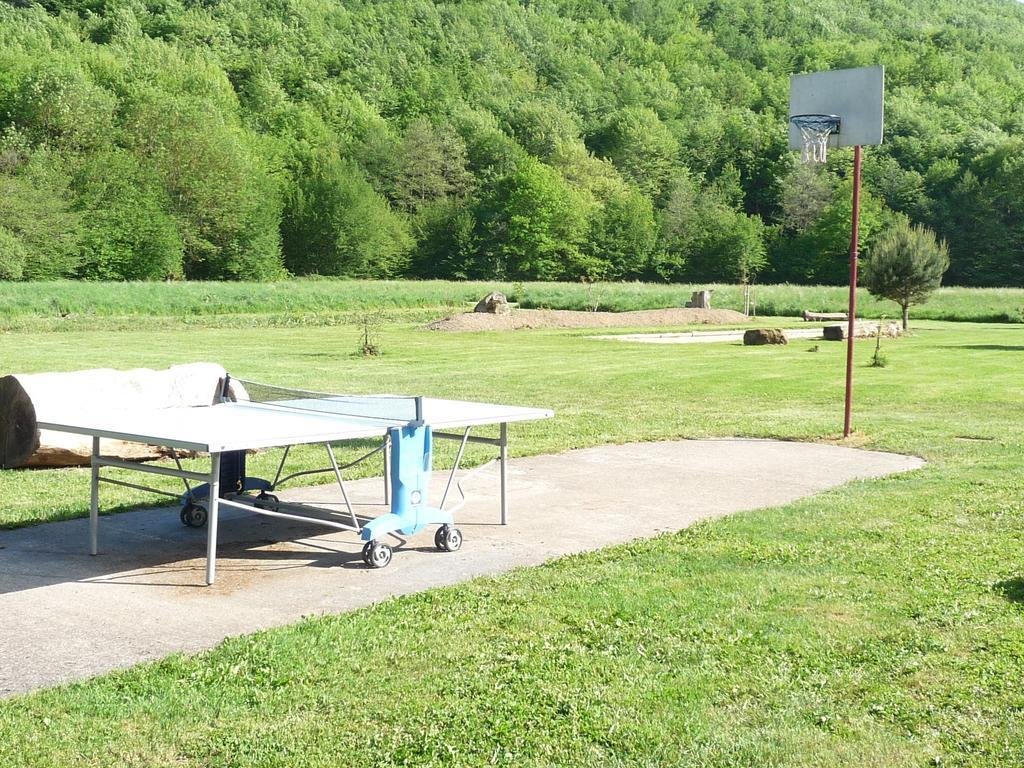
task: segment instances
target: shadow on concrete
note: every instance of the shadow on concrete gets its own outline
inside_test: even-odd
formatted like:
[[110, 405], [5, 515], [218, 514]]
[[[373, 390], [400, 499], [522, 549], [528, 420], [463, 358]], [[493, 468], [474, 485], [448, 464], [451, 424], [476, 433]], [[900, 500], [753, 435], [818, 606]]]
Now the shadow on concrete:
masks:
[[[99, 525], [100, 554], [88, 555], [88, 519], [79, 519], [0, 532], [0, 595], [63, 583], [80, 582], [205, 588], [206, 528], [187, 528], [180, 523], [178, 507], [145, 510], [102, 516]], [[355, 532], [337, 531], [337, 535], [326, 538], [324, 526], [260, 516], [234, 510], [222, 510], [219, 522], [218, 571], [276, 571], [297, 568], [365, 567], [361, 557], [362, 543]], [[361, 525], [381, 511], [379, 505], [376, 512], [358, 515]], [[398, 550], [406, 541], [393, 536], [387, 542]], [[348, 522], [347, 513], [338, 518]]]
[[[207, 528], [190, 528], [181, 523], [178, 505], [101, 515], [99, 522], [99, 555], [89, 556], [89, 527], [87, 517], [0, 531], [0, 595], [64, 584], [84, 583], [141, 586], [205, 588]], [[231, 508], [220, 508], [216, 573], [244, 580], [258, 575], [307, 568], [366, 570], [361, 554], [363, 543], [357, 533], [304, 522], [263, 516]], [[285, 488], [281, 500], [320, 507], [307, 513], [312, 517], [350, 524], [351, 519], [333, 485]], [[350, 481], [346, 485], [360, 526], [389, 510], [380, 495], [381, 477]], [[460, 528], [498, 527], [497, 515], [490, 516], [485, 510], [460, 513]], [[398, 557], [402, 551], [436, 550], [431, 546], [411, 545], [398, 533], [384, 538]], [[433, 476], [432, 498], [439, 498], [448, 474], [440, 471]]]

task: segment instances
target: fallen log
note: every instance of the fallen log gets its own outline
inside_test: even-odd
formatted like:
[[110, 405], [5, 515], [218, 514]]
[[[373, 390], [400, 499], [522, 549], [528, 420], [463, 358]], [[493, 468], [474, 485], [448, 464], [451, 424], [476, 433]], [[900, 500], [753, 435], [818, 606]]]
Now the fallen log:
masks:
[[848, 318], [848, 314], [843, 312], [831, 313], [811, 312], [807, 310], [803, 310], [803, 320], [808, 322], [821, 321], [846, 321]]
[[0, 439], [0, 468], [10, 468], [23, 465], [39, 448], [39, 432], [36, 426], [36, 414], [31, 399], [15, 376], [4, 376], [0, 381]]
[[[38, 421], [59, 421], [62, 413], [101, 409], [110, 411], [208, 405], [216, 401], [225, 373], [223, 367], [209, 362], [175, 366], [165, 370], [138, 369], [126, 371], [99, 369], [64, 373], [14, 374], [0, 377], [0, 468], [33, 467], [62, 467], [88, 464], [91, 456], [91, 437], [39, 429]], [[168, 455], [166, 449], [104, 438], [101, 443], [102, 455], [129, 460], [146, 460]]]

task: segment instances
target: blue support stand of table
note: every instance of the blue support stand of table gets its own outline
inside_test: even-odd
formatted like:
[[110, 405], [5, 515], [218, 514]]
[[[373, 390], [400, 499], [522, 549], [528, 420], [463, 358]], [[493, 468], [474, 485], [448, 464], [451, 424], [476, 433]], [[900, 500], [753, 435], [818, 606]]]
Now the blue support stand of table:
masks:
[[363, 560], [372, 567], [383, 567], [391, 560], [391, 548], [379, 540], [385, 535], [398, 532], [410, 536], [430, 525], [439, 525], [435, 538], [435, 546], [446, 551], [456, 551], [462, 544], [462, 533], [454, 527], [452, 514], [428, 504], [428, 494], [431, 475], [432, 451], [432, 434], [429, 425], [419, 423], [389, 429], [391, 450], [389, 471], [391, 479], [391, 512], [369, 522], [362, 528], [361, 537], [366, 543], [363, 549]]
[[[412, 535], [431, 525], [439, 525], [433, 541], [438, 549], [450, 552], [458, 550], [462, 543], [462, 534], [453, 524], [453, 514], [427, 504], [432, 468], [432, 429], [421, 420], [403, 426], [390, 428], [387, 434], [390, 456], [387, 470], [390, 481], [390, 513], [382, 515], [360, 526], [353, 513], [352, 524], [336, 526], [358, 531], [365, 544], [362, 551], [363, 560], [369, 567], [382, 568], [389, 564], [393, 553], [391, 547], [381, 540], [388, 534], [397, 533]], [[223, 454], [220, 466], [218, 496], [223, 499], [247, 498], [248, 491], [259, 491], [251, 502], [262, 514], [295, 519], [294, 515], [282, 511], [291, 507], [269, 492], [277, 488], [281, 473], [274, 482], [246, 475], [246, 457], [244, 451], [230, 451]], [[181, 497], [181, 520], [189, 527], [201, 527], [207, 524], [210, 488], [208, 483], [189, 488]], [[332, 464], [340, 479], [340, 471], [331, 453]], [[308, 472], [288, 476], [294, 477]]]

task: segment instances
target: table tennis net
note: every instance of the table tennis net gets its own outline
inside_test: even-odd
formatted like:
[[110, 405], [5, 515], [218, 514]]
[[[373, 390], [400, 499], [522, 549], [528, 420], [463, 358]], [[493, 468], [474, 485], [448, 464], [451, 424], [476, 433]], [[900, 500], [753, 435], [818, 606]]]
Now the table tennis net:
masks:
[[248, 402], [301, 411], [392, 422], [402, 424], [422, 420], [422, 398], [418, 397], [383, 395], [370, 395], [366, 396], [333, 394], [281, 387], [231, 377], [227, 382], [226, 399], [241, 402]]

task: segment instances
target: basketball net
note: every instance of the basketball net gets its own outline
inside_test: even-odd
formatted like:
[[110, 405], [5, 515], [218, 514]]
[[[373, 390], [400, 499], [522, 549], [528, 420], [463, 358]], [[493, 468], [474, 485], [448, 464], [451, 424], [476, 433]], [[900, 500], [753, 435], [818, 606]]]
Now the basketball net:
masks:
[[826, 162], [829, 138], [831, 134], [838, 133], [840, 125], [840, 119], [833, 115], [796, 115], [791, 117], [791, 121], [800, 130], [803, 142], [801, 157], [803, 163], [821, 164]]
[[828, 141], [831, 131], [818, 129], [806, 128], [801, 128], [801, 132], [803, 139], [803, 147], [801, 155], [801, 159], [804, 164], [813, 163], [818, 164], [825, 163], [827, 159], [827, 155]]

